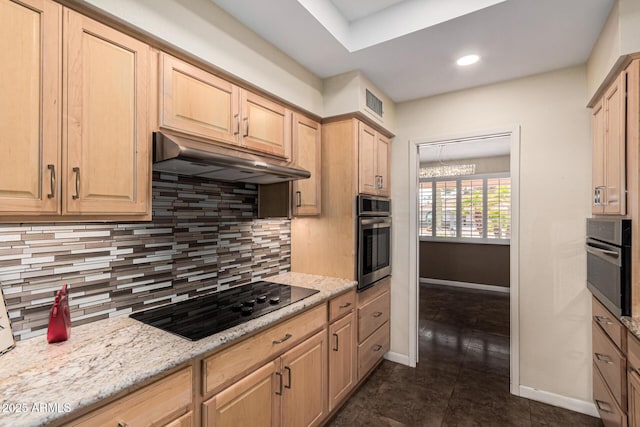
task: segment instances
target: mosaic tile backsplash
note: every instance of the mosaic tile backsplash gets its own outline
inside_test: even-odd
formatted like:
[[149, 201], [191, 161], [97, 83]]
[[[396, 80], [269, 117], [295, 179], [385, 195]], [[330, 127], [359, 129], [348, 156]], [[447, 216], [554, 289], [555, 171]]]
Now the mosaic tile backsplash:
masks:
[[70, 306], [73, 326], [185, 299], [195, 295], [218, 291], [290, 270], [290, 221], [286, 219], [268, 220], [255, 219], [257, 208], [257, 186], [252, 184], [227, 183], [154, 173], [153, 188], [153, 221], [145, 223], [0, 225], [0, 285], [5, 297], [14, 335], [17, 341], [45, 334], [55, 291], [66, 282], [70, 288]]

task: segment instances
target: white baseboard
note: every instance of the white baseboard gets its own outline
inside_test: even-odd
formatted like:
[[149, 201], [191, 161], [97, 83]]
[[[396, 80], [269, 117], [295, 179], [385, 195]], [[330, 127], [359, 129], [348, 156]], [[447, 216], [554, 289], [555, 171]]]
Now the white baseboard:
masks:
[[519, 390], [520, 396], [526, 398], [566, 409], [595, 417], [600, 418], [598, 412], [594, 403], [560, 395], [526, 386], [520, 385]]
[[420, 283], [441, 285], [446, 286], [458, 287], [465, 288], [481, 290], [497, 292], [504, 293], [510, 293], [510, 288], [506, 287], [466, 282], [451, 281], [449, 280], [434, 279], [420, 278]]
[[409, 356], [407, 355], [402, 354], [394, 352], [388, 352], [384, 355], [384, 359], [397, 363], [402, 364], [406, 366], [415, 367], [415, 365], [411, 366], [409, 358]]

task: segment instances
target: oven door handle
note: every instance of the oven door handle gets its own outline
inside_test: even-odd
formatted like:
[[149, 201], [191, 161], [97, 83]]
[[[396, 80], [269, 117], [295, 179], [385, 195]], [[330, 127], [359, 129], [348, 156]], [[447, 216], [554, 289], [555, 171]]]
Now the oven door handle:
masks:
[[618, 264], [616, 265], [621, 266], [620, 252], [617, 250], [612, 250], [593, 246], [588, 242], [585, 246], [585, 250], [589, 253], [611, 263]]
[[380, 227], [385, 226], [390, 226], [391, 222], [390, 218], [386, 217], [388, 218], [361, 218], [360, 220], [360, 224], [364, 226], [376, 226]]

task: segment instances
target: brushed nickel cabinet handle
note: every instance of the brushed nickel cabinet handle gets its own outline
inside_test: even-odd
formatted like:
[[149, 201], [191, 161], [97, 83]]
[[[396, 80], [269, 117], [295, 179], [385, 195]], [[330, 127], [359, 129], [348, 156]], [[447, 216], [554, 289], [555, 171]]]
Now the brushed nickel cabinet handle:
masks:
[[238, 135], [240, 132], [240, 119], [238, 115], [235, 115], [236, 121], [236, 132], [235, 130], [234, 135]]
[[288, 374], [288, 384], [284, 386], [285, 388], [290, 389], [291, 389], [292, 373], [292, 372], [290, 368], [291, 367], [285, 366], [284, 369], [287, 370]]
[[119, 423], [118, 421], [117, 427], [128, 427], [128, 424], [122, 421], [120, 421]]
[[278, 372], [274, 373], [279, 377], [279, 391], [276, 391], [276, 395], [282, 396], [283, 392], [283, 377], [282, 373]]
[[242, 136], [244, 137], [248, 137], [249, 135], [249, 119], [250, 118], [246, 117], [242, 120], [244, 120], [246, 124], [246, 130], [244, 135]]
[[610, 325], [614, 323], [607, 317], [599, 316], [594, 316], [594, 318], [596, 321], [598, 323], [602, 325]]
[[302, 203], [301, 196], [301, 191], [296, 191], [296, 207], [301, 207]]
[[376, 318], [380, 317], [383, 313], [381, 312], [375, 312], [372, 314], [374, 318]]
[[80, 169], [79, 167], [75, 167], [71, 170], [75, 173], [75, 195], [72, 196], [72, 199], [75, 200], [79, 199], [80, 175]]
[[613, 362], [611, 358], [607, 355], [600, 353], [595, 353], [595, 356], [598, 361], [603, 362], [609, 364], [613, 364]]
[[380, 345], [375, 345], [377, 346], [373, 347], [373, 351], [376, 352], [380, 351], [382, 348], [382, 346]]
[[271, 342], [274, 344], [280, 344], [286, 341], [292, 337], [292, 335], [288, 333], [284, 336], [284, 337], [278, 340], [275, 340]]
[[49, 164], [47, 167], [50, 172], [50, 192], [51, 193], [46, 196], [50, 199], [55, 197], [55, 188], [56, 180], [55, 171], [55, 167], [53, 164]]
[[600, 410], [607, 413], [611, 413], [613, 412], [609, 409], [606, 409], [605, 406], [609, 408], [610, 408], [610, 405], [607, 403], [596, 399], [595, 402], [599, 410]]
[[339, 309], [343, 309], [348, 307], [352, 305], [350, 304], [352, 303], [348, 302], [346, 304], [339, 306]]
[[337, 352], [339, 347], [338, 348], [339, 342], [339, 338], [337, 334], [335, 333], [331, 334], [335, 337], [335, 346], [332, 350]]

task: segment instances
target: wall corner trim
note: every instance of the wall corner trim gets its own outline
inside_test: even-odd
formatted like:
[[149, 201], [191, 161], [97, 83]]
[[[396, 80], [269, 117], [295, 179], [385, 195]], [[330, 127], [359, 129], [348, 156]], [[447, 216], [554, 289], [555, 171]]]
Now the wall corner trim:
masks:
[[519, 388], [520, 396], [529, 399], [581, 413], [595, 417], [600, 419], [595, 403], [565, 396], [542, 390], [536, 389], [531, 387], [520, 385]]
[[414, 368], [416, 367], [416, 364], [411, 365], [408, 354], [406, 355], [394, 352], [388, 352], [384, 355], [384, 359], [407, 366]]

